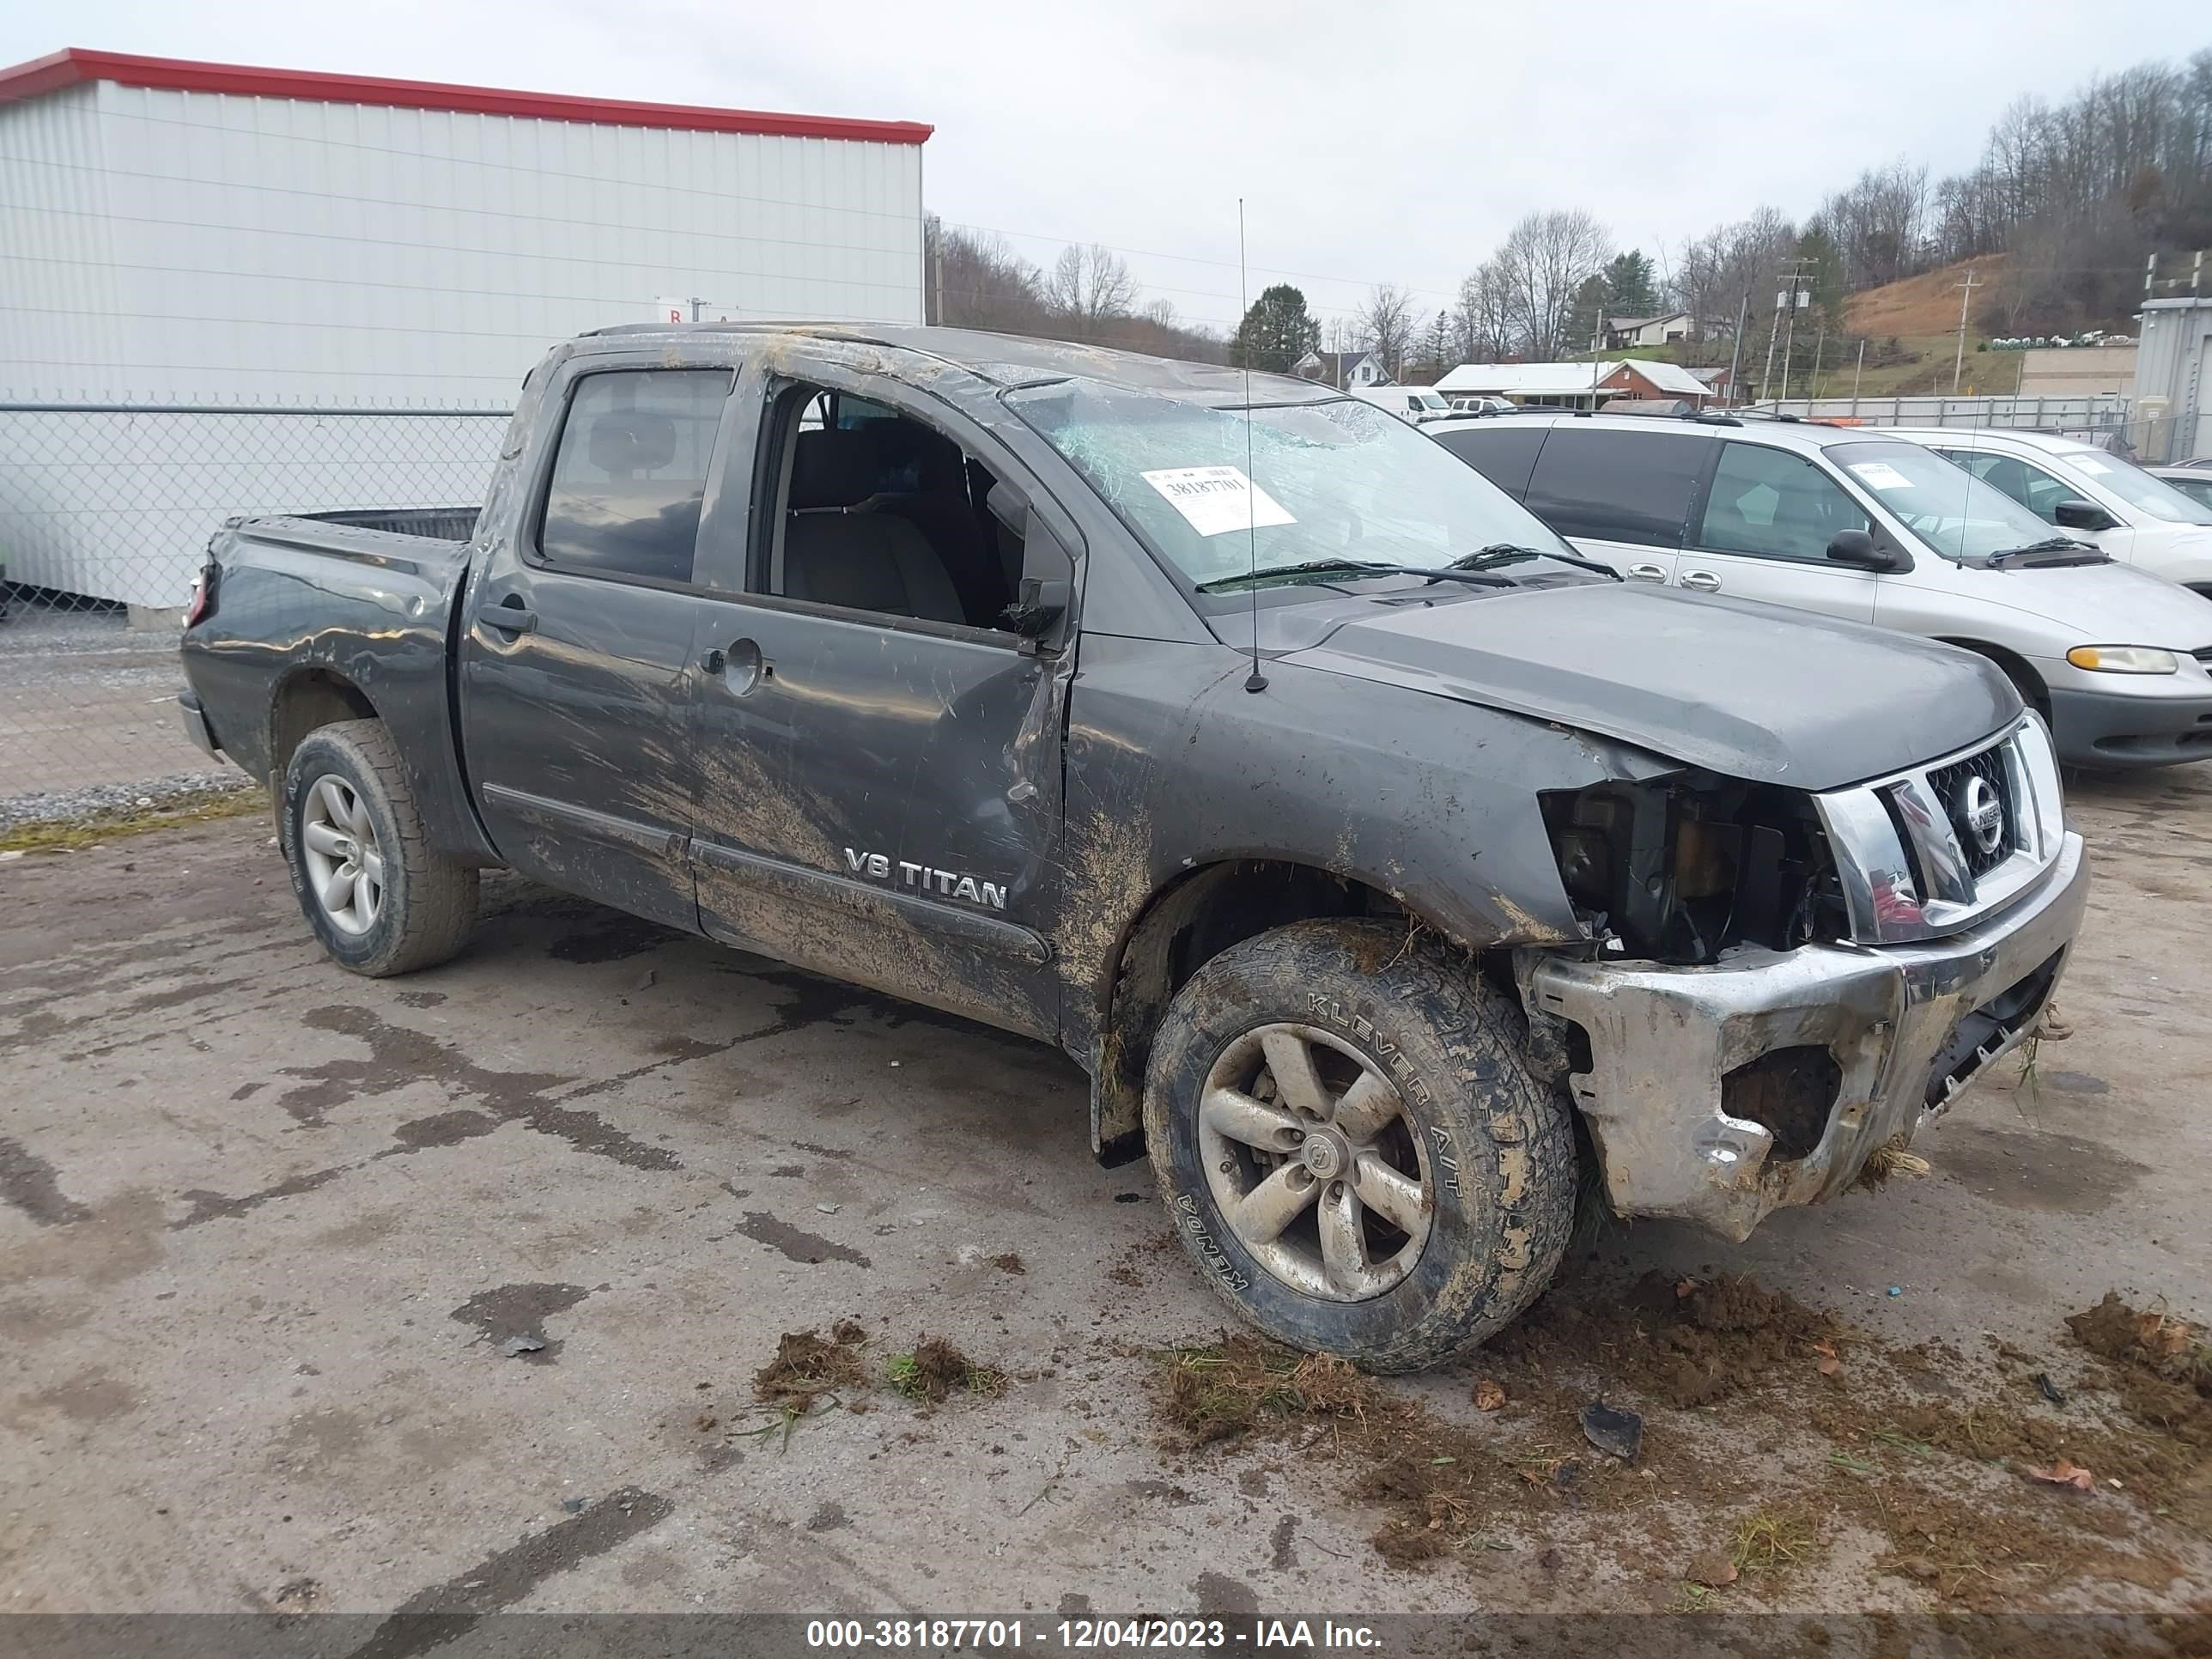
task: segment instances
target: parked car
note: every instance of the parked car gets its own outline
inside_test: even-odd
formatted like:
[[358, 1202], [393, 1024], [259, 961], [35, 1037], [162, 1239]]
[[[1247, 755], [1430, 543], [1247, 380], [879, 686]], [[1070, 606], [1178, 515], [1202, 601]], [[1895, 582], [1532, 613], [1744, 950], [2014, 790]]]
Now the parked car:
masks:
[[957, 330], [707, 325], [613, 329], [558, 347], [529, 378], [467, 540], [282, 516], [235, 520], [214, 540], [183, 637], [187, 730], [275, 791], [283, 855], [307, 927], [337, 964], [374, 976], [430, 966], [465, 948], [482, 869], [499, 866], [647, 918], [1059, 1045], [1091, 1074], [1090, 1144], [1109, 1163], [1148, 1152], [1173, 1224], [1200, 1273], [1263, 1331], [1385, 1370], [1441, 1361], [1496, 1331], [1544, 1286], [1566, 1246], [1583, 1155], [1617, 1212], [1686, 1218], [1740, 1240], [1771, 1209], [1830, 1198], [2024, 1037], [2053, 993], [2083, 910], [2086, 875], [2045, 727], [1989, 664], [1945, 647], [1618, 582], [1472, 470], [1370, 404], [1303, 381]]
[[1515, 413], [1519, 407], [1505, 398], [1484, 395], [1463, 395], [1447, 398], [1447, 401], [1452, 411], [1457, 414], [1476, 416]]
[[2024, 431], [1893, 428], [1884, 430], [1934, 449], [2021, 503], [2045, 524], [2096, 544], [2116, 560], [2212, 597], [2212, 509], [2119, 456], [2076, 439]]
[[1427, 433], [1533, 509], [1580, 550], [1632, 580], [1761, 601], [1959, 644], [1994, 661], [2052, 726], [2063, 760], [2111, 769], [2212, 758], [2212, 602], [2178, 591], [2051, 528], [2010, 498], [1921, 446], [1881, 432], [1788, 422], [1718, 424], [1571, 416], [1437, 424]]
[[2212, 511], [2212, 469], [2203, 465], [2179, 465], [2172, 466], [2154, 466], [2144, 469], [2152, 477], [2168, 484], [2201, 507]]
[[1432, 420], [1449, 417], [1453, 410], [1442, 394], [1429, 387], [1382, 386], [1351, 388], [1348, 395], [1391, 413], [1409, 422], [1419, 424]]

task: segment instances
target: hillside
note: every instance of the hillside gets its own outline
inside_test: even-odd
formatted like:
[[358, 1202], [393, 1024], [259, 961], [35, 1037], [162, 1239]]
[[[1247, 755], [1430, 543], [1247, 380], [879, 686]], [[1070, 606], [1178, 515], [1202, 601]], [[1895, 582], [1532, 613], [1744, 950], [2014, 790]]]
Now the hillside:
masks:
[[[1959, 285], [1971, 270], [1976, 278], [1976, 312], [1984, 292], [2003, 278], [2008, 257], [2000, 252], [1966, 260], [1850, 295], [1844, 302], [1847, 325], [1852, 336], [1868, 338], [1868, 362], [1859, 390], [1864, 397], [1948, 393], [1952, 391], [1961, 294]], [[2022, 354], [1980, 350], [1989, 339], [1970, 316], [1963, 372], [1958, 389], [1961, 395], [2010, 393], [2018, 390]], [[1849, 396], [1852, 392], [1854, 345], [1841, 362], [1821, 377], [1826, 396]]]
[[[1972, 270], [1977, 282], [1977, 298], [1986, 297], [1989, 288], [2002, 277], [2009, 257], [2001, 252], [1961, 262], [1850, 295], [1845, 301], [1846, 323], [1852, 332], [1876, 338], [1949, 333], [1955, 338], [1961, 295], [1959, 285]], [[1973, 340], [1970, 325], [1969, 349]]]

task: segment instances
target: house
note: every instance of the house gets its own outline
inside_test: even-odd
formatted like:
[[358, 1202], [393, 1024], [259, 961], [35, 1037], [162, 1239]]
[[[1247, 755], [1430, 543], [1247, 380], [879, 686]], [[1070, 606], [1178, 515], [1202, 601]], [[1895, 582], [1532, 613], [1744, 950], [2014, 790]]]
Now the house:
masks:
[[1292, 372], [1300, 377], [1348, 390], [1389, 384], [1391, 379], [1379, 357], [1371, 351], [1336, 352], [1311, 350], [1292, 366]]
[[1677, 312], [1645, 317], [1607, 316], [1602, 319], [1602, 338], [1592, 343], [1595, 349], [1615, 350], [1626, 348], [1656, 346], [1685, 340], [1695, 331], [1695, 321], [1690, 313]]
[[1517, 404], [1535, 404], [1569, 408], [1591, 408], [1604, 394], [1602, 385], [1605, 376], [1620, 368], [1619, 362], [1566, 362], [1515, 364], [1463, 364], [1439, 378], [1435, 388], [1447, 396], [1484, 396], [1501, 398]]
[[1693, 339], [1733, 337], [1734, 325], [1725, 319], [1706, 319], [1701, 323], [1691, 313], [1675, 312], [1645, 317], [1607, 316], [1602, 319], [1602, 338], [1592, 341], [1592, 349], [1608, 350], [1659, 346]]
[[1638, 399], [1680, 399], [1701, 408], [1715, 396], [1711, 389], [1692, 371], [1673, 363], [1638, 360], [1631, 360], [1599, 366], [1609, 370], [1600, 380], [1601, 390], [1613, 396]]
[[1435, 388], [1447, 396], [1497, 396], [1516, 403], [1579, 409], [1599, 407], [1609, 398], [1686, 400], [1700, 408], [1713, 398], [1713, 392], [1688, 371], [1674, 364], [1641, 361], [1602, 360], [1522, 364], [1462, 365], [1440, 378]]
[[1687, 372], [1705, 386], [1715, 402], [1724, 404], [1734, 400], [1733, 368], [1729, 364], [1713, 367], [1688, 368]]

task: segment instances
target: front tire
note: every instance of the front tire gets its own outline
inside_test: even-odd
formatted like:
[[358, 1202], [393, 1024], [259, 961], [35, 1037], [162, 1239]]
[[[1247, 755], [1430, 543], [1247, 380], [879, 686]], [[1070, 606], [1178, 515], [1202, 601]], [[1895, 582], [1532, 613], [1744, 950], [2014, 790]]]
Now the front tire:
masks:
[[1153, 1042], [1145, 1105], [1147, 1140], [1159, 1186], [1185, 1246], [1210, 1283], [1247, 1320], [1276, 1340], [1381, 1371], [1416, 1370], [1464, 1354], [1510, 1321], [1550, 1282], [1572, 1231], [1577, 1182], [1575, 1142], [1566, 1105], [1528, 1073], [1520, 1055], [1516, 1011], [1464, 960], [1392, 923], [1312, 920], [1245, 940], [1205, 963], [1176, 996]]
[[385, 978], [448, 961], [464, 946], [474, 925], [479, 872], [437, 852], [427, 842], [398, 748], [380, 720], [358, 720], [319, 727], [301, 741], [287, 766], [279, 819], [282, 844], [294, 890], [312, 929], [333, 961], [364, 976]]

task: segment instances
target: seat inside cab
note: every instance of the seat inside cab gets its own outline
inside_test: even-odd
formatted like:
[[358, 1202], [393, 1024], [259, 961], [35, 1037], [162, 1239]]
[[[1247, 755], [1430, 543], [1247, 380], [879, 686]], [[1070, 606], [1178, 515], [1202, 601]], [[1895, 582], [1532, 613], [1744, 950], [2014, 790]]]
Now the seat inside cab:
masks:
[[832, 391], [805, 398], [786, 445], [782, 507], [769, 575], [769, 591], [797, 599], [923, 620], [996, 629], [1015, 599], [1023, 554], [1019, 540], [989, 507], [994, 475], [948, 437], [890, 409]]

